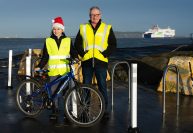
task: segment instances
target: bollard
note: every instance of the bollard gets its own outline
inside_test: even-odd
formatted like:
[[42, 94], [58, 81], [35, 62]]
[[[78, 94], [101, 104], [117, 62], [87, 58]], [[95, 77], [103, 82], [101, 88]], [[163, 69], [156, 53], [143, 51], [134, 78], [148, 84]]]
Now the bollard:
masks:
[[78, 116], [78, 110], [77, 99], [76, 90], [74, 90], [72, 96], [72, 112], [73, 116], [77, 118]]
[[131, 66], [131, 125], [128, 129], [128, 132], [131, 133], [139, 133], [139, 130], [137, 126], [137, 65], [136, 63], [132, 63]]
[[[27, 76], [31, 76], [31, 56], [27, 56], [29, 57], [26, 57], [26, 74]], [[30, 94], [30, 83], [27, 83], [26, 86], [26, 94]], [[29, 77], [26, 77], [26, 79], [29, 79]]]
[[28, 51], [28, 55], [31, 59], [32, 53], [32, 49], [29, 49]]
[[8, 68], [8, 84], [7, 88], [10, 89], [14, 88], [12, 86], [12, 55], [13, 51], [11, 50], [9, 50], [9, 55]]

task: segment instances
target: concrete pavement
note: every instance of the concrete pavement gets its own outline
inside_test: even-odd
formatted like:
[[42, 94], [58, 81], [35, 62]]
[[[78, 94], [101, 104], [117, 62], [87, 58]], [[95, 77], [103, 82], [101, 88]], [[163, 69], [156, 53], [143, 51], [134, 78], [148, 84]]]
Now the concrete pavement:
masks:
[[[34, 119], [25, 117], [18, 109], [16, 106], [15, 94], [16, 90], [16, 86], [18, 83], [16, 77], [13, 77], [13, 89], [11, 90], [6, 89], [7, 81], [7, 68], [1, 68], [0, 71], [1, 76], [0, 79], [0, 130], [1, 133], [65, 133], [116, 133], [127, 133], [130, 125], [130, 114], [128, 110], [128, 91], [127, 84], [125, 84], [118, 82], [115, 85], [115, 95], [114, 99], [115, 103], [113, 110], [109, 106], [110, 114], [110, 118], [101, 120], [101, 122], [96, 125], [92, 127], [86, 128], [81, 128], [71, 124], [63, 122], [63, 113], [61, 110], [59, 121], [57, 122], [50, 121], [49, 118], [50, 111], [46, 110], [42, 112], [40, 116]], [[162, 94], [150, 89], [152, 87], [138, 85], [138, 127], [141, 133], [193, 133], [193, 97], [189, 96], [180, 96], [179, 114], [177, 114], [176, 107], [176, 94], [166, 94], [166, 113], [164, 117], [162, 114]], [[111, 103], [111, 90], [109, 90], [109, 103]]]

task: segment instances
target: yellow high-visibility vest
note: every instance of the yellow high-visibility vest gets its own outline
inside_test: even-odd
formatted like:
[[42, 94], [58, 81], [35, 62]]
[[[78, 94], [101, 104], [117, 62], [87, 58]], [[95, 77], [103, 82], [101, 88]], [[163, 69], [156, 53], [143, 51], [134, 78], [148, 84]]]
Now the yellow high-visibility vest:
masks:
[[102, 61], [107, 62], [108, 62], [108, 58], [106, 58], [100, 53], [107, 49], [108, 45], [108, 39], [110, 31], [111, 25], [108, 25], [102, 22], [98, 29], [96, 33], [94, 35], [92, 27], [90, 23], [85, 24], [81, 24], [80, 27], [80, 35], [82, 36], [83, 40], [83, 45], [84, 51], [88, 51], [84, 56], [82, 59], [82, 61], [85, 61], [91, 58], [96, 58]]
[[49, 72], [48, 75], [51, 76], [63, 75], [70, 71], [70, 69], [68, 65], [68, 60], [65, 59], [70, 57], [70, 51], [71, 39], [69, 38], [65, 38], [61, 40], [61, 43], [59, 49], [58, 47], [55, 40], [51, 38], [47, 38], [46, 41], [46, 46], [49, 56], [48, 64], [48, 68]]

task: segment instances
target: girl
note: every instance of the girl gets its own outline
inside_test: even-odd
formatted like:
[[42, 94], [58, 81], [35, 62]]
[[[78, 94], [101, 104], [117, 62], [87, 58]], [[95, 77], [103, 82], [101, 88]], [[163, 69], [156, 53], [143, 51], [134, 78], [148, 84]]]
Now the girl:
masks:
[[[64, 28], [64, 23], [61, 17], [56, 17], [53, 21], [52, 25], [52, 29], [51, 36], [47, 38], [46, 39], [44, 45], [42, 58], [36, 69], [35, 67], [35, 71], [37, 71], [41, 69], [47, 64], [48, 64], [48, 71], [49, 69], [48, 76], [50, 77], [50, 81], [52, 81], [59, 77], [60, 76], [66, 74], [70, 70], [68, 66], [68, 61], [65, 59], [70, 57], [75, 58], [77, 58], [78, 57], [77, 53], [73, 47], [71, 39], [65, 35], [64, 31], [65, 27]], [[52, 115], [50, 115], [50, 119], [57, 119], [58, 109], [58, 99], [57, 99], [54, 104], [52, 111]], [[54, 94], [59, 86], [59, 84], [56, 84], [51, 88], [52, 92], [52, 94]]]

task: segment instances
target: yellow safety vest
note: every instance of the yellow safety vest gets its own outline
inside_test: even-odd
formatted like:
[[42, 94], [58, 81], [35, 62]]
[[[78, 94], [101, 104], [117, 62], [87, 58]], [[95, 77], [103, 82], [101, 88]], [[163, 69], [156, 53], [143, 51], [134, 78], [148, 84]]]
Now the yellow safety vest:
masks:
[[108, 58], [106, 58], [100, 53], [107, 49], [108, 45], [108, 38], [110, 31], [111, 25], [108, 25], [102, 22], [99, 27], [95, 34], [94, 33], [92, 27], [90, 23], [85, 24], [81, 24], [80, 27], [80, 35], [82, 36], [83, 40], [83, 45], [84, 51], [88, 51], [81, 60], [85, 61], [91, 58], [96, 58], [102, 61], [107, 62], [108, 62]]
[[70, 51], [71, 39], [69, 38], [65, 38], [61, 40], [61, 43], [59, 49], [58, 47], [55, 40], [51, 38], [47, 38], [46, 41], [46, 46], [49, 56], [48, 64], [48, 68], [49, 72], [48, 75], [51, 76], [63, 75], [70, 71], [70, 69], [68, 65], [68, 60], [65, 59], [70, 57]]

